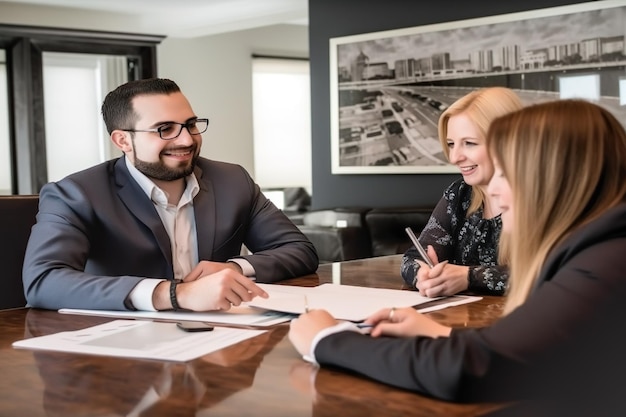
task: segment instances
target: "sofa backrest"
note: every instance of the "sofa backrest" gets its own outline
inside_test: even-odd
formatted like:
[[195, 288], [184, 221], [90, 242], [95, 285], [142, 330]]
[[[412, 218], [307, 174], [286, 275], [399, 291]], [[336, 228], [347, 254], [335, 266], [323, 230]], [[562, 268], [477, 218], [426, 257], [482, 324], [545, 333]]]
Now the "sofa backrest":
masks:
[[305, 213], [303, 217], [303, 224], [308, 226], [329, 227], [365, 227], [365, 215], [371, 208], [356, 207], [354, 208], [340, 208], [316, 210]]
[[368, 211], [365, 216], [365, 221], [368, 227], [372, 248], [372, 256], [380, 256], [404, 253], [412, 244], [408, 236], [405, 231], [405, 227], [411, 227], [415, 234], [419, 235], [427, 223], [433, 210], [432, 207], [409, 207], [405, 208], [376, 208]]
[[433, 208], [429, 207], [375, 208], [354, 207], [319, 210], [303, 213], [303, 225], [298, 226], [309, 238], [317, 249], [321, 262], [331, 262], [404, 253], [412, 244], [405, 231], [405, 227], [411, 227], [418, 236], [428, 222]]

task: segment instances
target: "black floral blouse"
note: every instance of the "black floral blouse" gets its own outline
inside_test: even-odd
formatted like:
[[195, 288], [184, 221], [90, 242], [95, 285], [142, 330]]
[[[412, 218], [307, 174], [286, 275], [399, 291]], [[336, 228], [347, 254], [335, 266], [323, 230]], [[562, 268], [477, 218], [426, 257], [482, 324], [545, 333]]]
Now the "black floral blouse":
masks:
[[[493, 295], [503, 295], [508, 285], [508, 268], [497, 264], [497, 247], [502, 227], [500, 215], [490, 219], [484, 219], [482, 207], [467, 218], [466, 214], [471, 202], [472, 188], [461, 179], [453, 183], [445, 190], [442, 198], [435, 208], [427, 224], [419, 237], [420, 243], [425, 247], [432, 245], [440, 261], [447, 260], [452, 264], [470, 266], [468, 279], [469, 283], [469, 291]], [[421, 258], [414, 246], [404, 253], [401, 265], [401, 274], [404, 280], [411, 288], [415, 289], [417, 272], [419, 265], [416, 260]]]

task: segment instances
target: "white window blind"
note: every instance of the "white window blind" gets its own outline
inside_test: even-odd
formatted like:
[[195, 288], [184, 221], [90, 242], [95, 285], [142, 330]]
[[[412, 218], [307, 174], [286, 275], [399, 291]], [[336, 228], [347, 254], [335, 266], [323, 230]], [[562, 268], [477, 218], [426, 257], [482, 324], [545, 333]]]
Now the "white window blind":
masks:
[[309, 62], [304, 60], [263, 58], [253, 58], [253, 116], [255, 180], [263, 188], [303, 187], [311, 194], [311, 136]]
[[0, 195], [4, 195], [11, 194], [11, 165], [9, 139], [8, 98], [7, 72], [6, 67], [4, 50], [0, 50]]
[[69, 174], [90, 167], [122, 153], [114, 151], [100, 115], [100, 107], [105, 95], [112, 89], [126, 81], [126, 58], [116, 56], [43, 52], [44, 103], [47, 164], [49, 181], [57, 181]]

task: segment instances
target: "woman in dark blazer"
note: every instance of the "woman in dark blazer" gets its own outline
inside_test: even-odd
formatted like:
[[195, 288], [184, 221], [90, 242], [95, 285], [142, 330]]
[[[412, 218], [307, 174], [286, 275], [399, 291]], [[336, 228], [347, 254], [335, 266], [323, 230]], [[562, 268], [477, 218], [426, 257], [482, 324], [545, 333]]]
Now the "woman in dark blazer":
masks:
[[626, 182], [626, 132], [618, 120], [603, 107], [580, 100], [564, 100], [534, 105], [496, 119], [490, 127], [487, 141], [496, 169], [488, 190], [497, 200], [502, 213], [503, 235], [510, 250], [510, 285], [504, 317], [491, 326], [478, 329], [454, 329], [441, 325], [412, 309], [384, 309], [366, 320], [375, 325], [370, 336], [359, 333], [352, 324], [338, 323], [325, 311], [315, 310], [292, 321], [289, 337], [298, 351], [321, 365], [344, 368], [391, 385], [450, 401], [495, 401], [529, 399], [541, 404], [538, 410], [553, 410], [550, 406], [561, 407], [574, 414], [612, 415], [625, 412], [626, 374]]

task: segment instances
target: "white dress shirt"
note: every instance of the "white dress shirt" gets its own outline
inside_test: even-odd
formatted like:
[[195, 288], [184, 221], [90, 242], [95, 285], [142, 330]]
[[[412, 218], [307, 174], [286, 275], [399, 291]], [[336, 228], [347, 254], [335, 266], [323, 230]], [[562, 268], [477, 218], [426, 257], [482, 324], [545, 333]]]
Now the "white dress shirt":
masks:
[[[172, 250], [173, 269], [175, 279], [183, 279], [199, 262], [196, 227], [193, 205], [193, 199], [199, 191], [199, 184], [193, 173], [186, 177], [186, 187], [177, 205], [168, 204], [168, 194], [143, 174], [126, 158], [125, 162], [130, 174], [153, 203], [169, 236]], [[135, 286], [129, 295], [130, 301], [137, 310], [152, 311], [156, 310], [152, 302], [152, 295], [157, 285], [166, 279], [144, 279]], [[250, 263], [244, 259], [231, 259], [239, 265], [246, 276], [254, 276], [255, 272]]]

